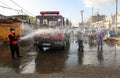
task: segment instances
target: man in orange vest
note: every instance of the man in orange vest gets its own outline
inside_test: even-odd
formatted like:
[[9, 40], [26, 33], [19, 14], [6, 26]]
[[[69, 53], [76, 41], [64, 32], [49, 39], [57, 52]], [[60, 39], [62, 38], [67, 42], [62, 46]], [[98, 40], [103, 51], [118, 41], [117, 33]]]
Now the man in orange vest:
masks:
[[10, 32], [8, 36], [9, 40], [9, 42], [11, 53], [12, 59], [15, 59], [15, 56], [14, 56], [16, 52], [17, 57], [20, 58], [21, 56], [19, 54], [19, 48], [18, 43], [18, 39], [16, 38], [15, 31], [13, 28], [10, 28]]

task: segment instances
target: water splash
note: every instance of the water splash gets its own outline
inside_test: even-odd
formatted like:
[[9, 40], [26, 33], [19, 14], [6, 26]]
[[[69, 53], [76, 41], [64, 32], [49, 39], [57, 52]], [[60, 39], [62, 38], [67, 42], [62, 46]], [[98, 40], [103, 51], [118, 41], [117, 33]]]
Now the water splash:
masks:
[[32, 38], [36, 35], [37, 36], [44, 36], [50, 34], [52, 36], [58, 35], [56, 34], [59, 33], [65, 33], [65, 30], [64, 30], [57, 28], [44, 28], [46, 29], [42, 28], [44, 29], [40, 28], [39, 29], [33, 30], [28, 34], [20, 38], [20, 40], [23, 40]]
[[22, 40], [33, 39], [34, 36], [38, 36], [42, 37], [50, 35], [51, 36], [55, 36], [59, 33], [64, 33], [62, 34], [66, 33], [70, 33], [70, 30], [68, 29], [63, 29], [58, 27], [52, 28], [47, 27], [49, 28], [41, 28], [43, 27], [35, 29], [34, 30], [33, 26], [31, 26], [27, 24], [22, 24], [21, 28], [23, 29], [25, 33], [24, 32], [24, 36], [19, 39]]
[[19, 39], [22, 40], [24, 39], [22, 38], [30, 34], [33, 30], [33, 25], [22, 23], [21, 28], [24, 32], [24, 36]]

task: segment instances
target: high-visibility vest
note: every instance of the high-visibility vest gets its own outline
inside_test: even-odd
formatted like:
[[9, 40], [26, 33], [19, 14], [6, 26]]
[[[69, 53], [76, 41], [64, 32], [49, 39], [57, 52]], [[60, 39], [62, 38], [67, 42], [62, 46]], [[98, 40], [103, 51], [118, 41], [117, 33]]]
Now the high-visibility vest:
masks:
[[[11, 44], [17, 44], [19, 42], [16, 40], [11, 42], [13, 43]], [[15, 38], [17, 37], [12, 33], [10, 32], [9, 34]], [[8, 41], [10, 41], [10, 38], [8, 38]]]

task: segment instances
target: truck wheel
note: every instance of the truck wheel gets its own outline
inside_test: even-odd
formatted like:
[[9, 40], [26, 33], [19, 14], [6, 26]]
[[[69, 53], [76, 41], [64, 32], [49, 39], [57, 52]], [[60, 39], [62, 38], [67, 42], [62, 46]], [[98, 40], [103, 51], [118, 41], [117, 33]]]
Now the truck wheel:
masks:
[[38, 47], [39, 49], [39, 51], [44, 51], [43, 47]]
[[67, 48], [66, 43], [67, 45], [66, 41], [62, 47], [62, 50], [65, 50]]
[[67, 46], [71, 45], [70, 44], [70, 41], [67, 41]]
[[60, 49], [65, 50], [65, 46], [61, 46], [63, 47]]

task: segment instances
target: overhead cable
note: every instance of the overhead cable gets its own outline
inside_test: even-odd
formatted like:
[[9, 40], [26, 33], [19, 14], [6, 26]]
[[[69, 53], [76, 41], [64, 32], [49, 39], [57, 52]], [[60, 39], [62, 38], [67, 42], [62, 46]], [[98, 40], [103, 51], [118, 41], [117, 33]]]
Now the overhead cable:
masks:
[[7, 7], [3, 6], [0, 5], [0, 7], [12, 10], [17, 11], [22, 11], [20, 10], [19, 10]]
[[5, 5], [5, 6], [10, 7], [8, 5], [1, 1], [0, 2], [1, 3]]
[[22, 7], [12, 0], [10, 0], [10, 1], [22, 9], [28, 13], [32, 15], [35, 15], [31, 13]]

